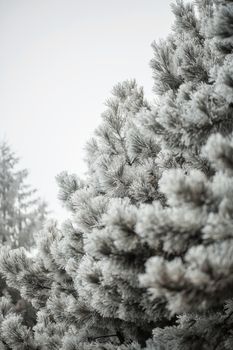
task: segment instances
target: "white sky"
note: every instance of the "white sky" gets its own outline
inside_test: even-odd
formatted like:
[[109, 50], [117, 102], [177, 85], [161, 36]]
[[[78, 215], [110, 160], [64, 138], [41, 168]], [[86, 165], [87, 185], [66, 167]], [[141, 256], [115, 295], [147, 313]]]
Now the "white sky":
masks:
[[64, 214], [57, 199], [57, 187], [54, 177], [63, 170], [81, 175], [85, 172], [84, 153], [83, 149], [87, 140], [91, 137], [94, 129], [100, 123], [100, 115], [105, 109], [104, 102], [109, 96], [113, 85], [126, 79], [135, 78], [139, 84], [143, 86], [147, 97], [151, 98], [153, 84], [149, 62], [152, 57], [151, 41], [164, 37], [169, 33], [173, 19], [170, 8], [170, 0], [0, 0], [0, 138], [5, 137], [21, 159], [21, 166], [29, 169], [30, 173], [29, 181], [32, 186], [38, 188], [39, 194], [48, 201], [57, 218], [62, 218]]

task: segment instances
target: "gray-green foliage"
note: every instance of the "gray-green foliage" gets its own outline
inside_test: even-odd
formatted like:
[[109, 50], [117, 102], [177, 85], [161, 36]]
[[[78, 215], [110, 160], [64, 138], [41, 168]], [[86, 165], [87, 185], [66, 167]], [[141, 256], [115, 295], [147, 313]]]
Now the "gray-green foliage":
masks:
[[178, 1], [171, 7], [176, 17], [173, 31], [167, 40], [153, 45], [154, 57], [151, 62], [157, 97], [156, 105], [148, 103], [134, 81], [129, 81], [116, 85], [103, 115], [102, 123], [87, 146], [87, 156], [88, 172], [84, 180], [64, 172], [57, 177], [60, 188], [59, 197], [72, 215], [60, 228], [52, 221], [37, 238], [38, 254], [30, 259], [23, 250], [3, 252], [0, 265], [9, 285], [17, 287], [24, 298], [31, 301], [37, 311], [37, 322], [33, 329], [26, 329], [15, 316], [1, 326], [3, 333], [8, 329], [6, 341], [10, 349], [19, 349], [15, 336], [10, 338], [11, 327], [16, 327], [27, 345], [42, 350], [87, 350], [91, 349], [114, 350], [166, 349], [189, 350], [215, 350], [232, 349], [233, 297], [233, 127], [232, 115], [233, 91], [232, 28], [233, 20], [233, 1], [198, 0], [193, 5]]

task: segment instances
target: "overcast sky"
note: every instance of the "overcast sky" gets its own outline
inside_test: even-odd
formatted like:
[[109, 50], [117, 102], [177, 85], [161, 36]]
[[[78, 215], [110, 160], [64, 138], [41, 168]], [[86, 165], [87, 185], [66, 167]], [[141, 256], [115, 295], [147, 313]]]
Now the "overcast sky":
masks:
[[64, 214], [57, 199], [57, 186], [54, 179], [56, 174], [64, 170], [82, 175], [85, 171], [84, 154], [83, 148], [100, 121], [100, 115], [104, 108], [104, 101], [109, 97], [113, 84], [126, 79], [135, 78], [144, 88], [146, 95], [150, 100], [153, 83], [149, 63], [152, 56], [151, 42], [164, 37], [169, 33], [173, 18], [170, 9], [170, 0], [0, 0], [0, 138], [5, 138], [21, 158], [21, 166], [30, 169], [29, 181], [49, 203], [54, 215], [61, 218]]

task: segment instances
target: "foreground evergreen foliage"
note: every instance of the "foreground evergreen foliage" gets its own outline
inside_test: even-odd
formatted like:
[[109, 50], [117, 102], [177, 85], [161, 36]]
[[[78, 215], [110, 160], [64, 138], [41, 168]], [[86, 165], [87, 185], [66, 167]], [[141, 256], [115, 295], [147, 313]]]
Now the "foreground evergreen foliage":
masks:
[[21, 249], [2, 252], [1, 270], [10, 286], [16, 286], [25, 299], [31, 301], [37, 312], [37, 321], [33, 328], [26, 325], [22, 318], [10, 309], [3, 300], [1, 306], [1, 349], [76, 350], [100, 349], [104, 350], [213, 349], [233, 349], [233, 141], [232, 131], [233, 99], [233, 0], [197, 0], [193, 6], [179, 1], [172, 7], [176, 18], [173, 32], [167, 40], [153, 44], [154, 57], [151, 63], [155, 82], [154, 89], [158, 97], [156, 105], [149, 104], [134, 81], [127, 81], [114, 87], [112, 97], [108, 100], [102, 123], [87, 146], [88, 173], [85, 181], [63, 172], [57, 179], [60, 187], [59, 197], [71, 213], [71, 219], [66, 221], [61, 229], [52, 221], [37, 238], [38, 255], [31, 259]]
[[[5, 142], [1, 142], [0, 145], [0, 245], [1, 249], [8, 247], [14, 248], [20, 246], [30, 249], [34, 242], [33, 235], [33, 231], [41, 229], [47, 213], [47, 204], [36, 195], [36, 190], [31, 188], [26, 182], [28, 174], [26, 169], [21, 170], [18, 167], [19, 160], [12, 151], [9, 145]], [[2, 332], [2, 323], [5, 318], [12, 316], [16, 317], [16, 320], [22, 319], [26, 327], [32, 327], [36, 319], [36, 313], [29, 301], [22, 299], [19, 290], [15, 289], [16, 286], [13, 282], [11, 287], [7, 286], [1, 270], [0, 272], [0, 326], [1, 328], [0, 335]], [[1, 334], [0, 336], [0, 349], [8, 348]], [[22, 348], [18, 345], [18, 349]], [[11, 341], [8, 338], [7, 342]], [[9, 332], [11, 332], [9, 327]]]

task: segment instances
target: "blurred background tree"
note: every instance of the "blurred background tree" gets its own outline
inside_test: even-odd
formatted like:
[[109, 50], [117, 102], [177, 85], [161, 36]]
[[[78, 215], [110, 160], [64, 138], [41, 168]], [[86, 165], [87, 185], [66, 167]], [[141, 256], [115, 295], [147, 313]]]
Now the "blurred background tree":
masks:
[[47, 215], [48, 214], [46, 202], [41, 199], [37, 194], [37, 190], [27, 184], [28, 170], [26, 169], [18, 169], [19, 159], [11, 149], [9, 145], [5, 142], [1, 142], [0, 145], [0, 239], [1, 243], [9, 245], [14, 248], [22, 246], [29, 249], [34, 244], [33, 233], [41, 229]]

